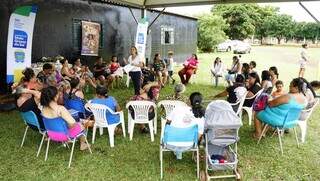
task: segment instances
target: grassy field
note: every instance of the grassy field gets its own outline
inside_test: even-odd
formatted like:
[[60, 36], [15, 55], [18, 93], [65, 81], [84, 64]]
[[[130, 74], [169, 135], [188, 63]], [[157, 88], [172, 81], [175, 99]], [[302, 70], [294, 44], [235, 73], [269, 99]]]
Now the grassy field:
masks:
[[[41, 138], [37, 133], [30, 131], [27, 136], [24, 147], [20, 149], [20, 143], [25, 127], [18, 112], [13, 111], [8, 113], [0, 113], [0, 143], [1, 147], [0, 154], [0, 180], [128, 180], [160, 180], [159, 151], [159, 133], [155, 138], [155, 142], [151, 142], [149, 134], [140, 134], [136, 128], [132, 142], [118, 134], [115, 139], [115, 147], [110, 149], [107, 135], [97, 136], [95, 144], [91, 146], [94, 150], [92, 156], [87, 152], [82, 152], [77, 149], [75, 151], [72, 168], [67, 170], [67, 165], [70, 151], [58, 144], [51, 144], [48, 160], [44, 162], [44, 148], [38, 158], [36, 158], [36, 150]], [[253, 128], [249, 126], [245, 115], [243, 120], [244, 124], [240, 131], [241, 139], [238, 146], [239, 160], [239, 167], [243, 173], [243, 180], [320, 180], [320, 141], [319, 126], [320, 112], [318, 108], [308, 123], [308, 130], [306, 143], [297, 148], [292, 131], [283, 138], [284, 148], [284, 156], [281, 156], [278, 146], [278, 141], [276, 137], [270, 138], [269, 136], [258, 145], [250, 136]], [[251, 54], [242, 56], [243, 61], [255, 60], [258, 64], [258, 70], [260, 71], [274, 65], [279, 68], [280, 78], [285, 81], [287, 86], [291, 78], [296, 76], [298, 69], [297, 65], [299, 49], [295, 48], [267, 47], [254, 47]], [[196, 83], [187, 86], [186, 96], [195, 91], [203, 92], [205, 99], [221, 91], [223, 87], [214, 88], [211, 84], [210, 76], [208, 68], [211, 64], [212, 59], [219, 55], [228, 66], [231, 62], [232, 53], [219, 53], [215, 54], [199, 54], [201, 62]], [[176, 160], [173, 154], [165, 153], [164, 180], [196, 180], [196, 165], [191, 159], [191, 154], [184, 154], [183, 160]], [[130, 89], [123, 88], [111, 90], [110, 94], [116, 98], [123, 109], [126, 102], [133, 92], [132, 85]], [[307, 78], [316, 79], [317, 65], [316, 60], [319, 56], [319, 49], [310, 49], [310, 54], [313, 60], [308, 69]], [[161, 92], [161, 99], [172, 92], [172, 86], [167, 86]], [[92, 98], [93, 94], [86, 94], [87, 98]], [[90, 131], [88, 137], [91, 142], [91, 131]], [[201, 165], [203, 170], [204, 163], [202, 160]]]

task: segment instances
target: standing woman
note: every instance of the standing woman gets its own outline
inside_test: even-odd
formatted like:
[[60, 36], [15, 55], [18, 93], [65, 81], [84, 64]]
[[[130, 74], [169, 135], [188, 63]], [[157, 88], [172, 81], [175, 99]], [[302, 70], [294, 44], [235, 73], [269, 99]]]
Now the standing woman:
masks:
[[271, 77], [272, 85], [275, 86], [275, 85], [278, 80], [279, 74], [277, 68], [274, 66], [273, 66], [269, 68], [269, 70]]
[[143, 67], [144, 63], [142, 59], [138, 54], [137, 49], [135, 46], [132, 46], [130, 50], [130, 55], [128, 59], [129, 64], [133, 67], [132, 68], [129, 73], [129, 75], [131, 78], [133, 83], [135, 94], [135, 95], [139, 95], [140, 94], [141, 82], [141, 77], [142, 73], [141, 72], [141, 68]]
[[189, 80], [191, 77], [196, 71], [198, 67], [199, 62], [196, 54], [192, 54], [192, 57], [190, 58], [183, 64], [184, 68], [177, 73], [179, 74], [181, 81], [181, 83], [186, 85], [187, 83], [188, 85]]

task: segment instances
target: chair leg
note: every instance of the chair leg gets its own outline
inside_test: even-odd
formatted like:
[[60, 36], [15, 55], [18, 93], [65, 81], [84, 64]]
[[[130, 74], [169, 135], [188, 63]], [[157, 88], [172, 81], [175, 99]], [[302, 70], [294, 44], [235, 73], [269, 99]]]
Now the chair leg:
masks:
[[259, 144], [261, 140], [267, 129], [267, 124], [265, 124], [260, 136], [258, 140], [257, 144]]
[[121, 124], [122, 128], [123, 136], [126, 137], [126, 134], [125, 125], [123, 111], [120, 115]]
[[161, 146], [160, 147], [160, 170], [161, 180], [163, 177], [163, 154]]
[[215, 86], [217, 87], [218, 86], [218, 82], [219, 78], [218, 76], [215, 76]]
[[129, 114], [130, 114], [128, 111], [128, 134], [130, 134], [131, 128], [131, 121], [132, 121]]
[[199, 180], [199, 148], [197, 148], [197, 159], [196, 157], [197, 161], [197, 177]]
[[46, 161], [48, 157], [48, 153], [50, 141], [50, 138], [48, 138], [47, 143], [47, 145], [45, 157], [45, 161]]
[[43, 143], [45, 136], [45, 134], [43, 134], [40, 144], [38, 149], [36, 157], [37, 156], [38, 157], [40, 153]]
[[307, 122], [305, 121], [298, 121], [298, 124], [300, 128], [301, 132], [301, 143], [304, 143], [305, 141], [307, 129]]
[[153, 121], [154, 121], [154, 134], [157, 134], [157, 117], [156, 115]]
[[87, 138], [85, 136], [85, 141], [88, 146], [88, 148], [91, 155], [92, 153], [92, 152], [90, 144], [88, 142]]
[[92, 144], [94, 144], [96, 133], [96, 129], [97, 129], [96, 125], [94, 125], [93, 130], [92, 140]]
[[110, 147], [114, 147], [114, 135], [115, 127], [111, 126], [113, 127], [108, 127], [108, 131], [109, 137]]
[[20, 148], [21, 147], [22, 147], [24, 143], [26, 136], [29, 126], [26, 126], [26, 127], [22, 141]]
[[152, 143], [154, 140], [154, 133], [153, 122], [149, 122], [149, 126], [151, 139]]
[[252, 110], [247, 112], [248, 114], [248, 121], [250, 127], [252, 123]]
[[296, 128], [294, 126], [293, 130], [294, 129], [295, 138], [297, 143], [298, 148], [299, 146], [299, 141], [297, 135]]
[[73, 155], [76, 138], [75, 140], [74, 138], [73, 143], [70, 156], [68, 167], [69, 169], [71, 166], [71, 164]]
[[100, 136], [103, 135], [103, 127], [99, 127], [99, 130]]
[[278, 135], [280, 147], [281, 153], [283, 156], [283, 150], [281, 136], [281, 132], [282, 132], [278, 127], [277, 129]]
[[130, 134], [130, 139], [131, 141], [133, 137], [134, 127], [134, 122], [135, 121], [131, 120], [129, 126], [130, 124], [130, 129], [129, 136]]

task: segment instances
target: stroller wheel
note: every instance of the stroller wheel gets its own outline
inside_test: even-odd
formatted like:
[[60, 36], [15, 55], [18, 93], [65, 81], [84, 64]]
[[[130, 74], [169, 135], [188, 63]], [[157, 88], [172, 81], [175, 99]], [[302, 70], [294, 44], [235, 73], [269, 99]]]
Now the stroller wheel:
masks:
[[202, 170], [201, 172], [200, 170], [200, 181], [207, 181], [207, 177], [206, 172]]
[[236, 176], [236, 180], [242, 180], [243, 174], [241, 170], [242, 169], [237, 168], [235, 172]]

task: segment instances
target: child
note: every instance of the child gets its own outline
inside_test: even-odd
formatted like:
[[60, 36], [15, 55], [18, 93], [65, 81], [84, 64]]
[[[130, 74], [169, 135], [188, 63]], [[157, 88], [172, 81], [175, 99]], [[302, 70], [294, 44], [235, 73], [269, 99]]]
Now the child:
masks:
[[112, 81], [115, 80], [116, 82], [116, 87], [119, 87], [120, 81], [120, 80], [123, 76], [123, 71], [118, 62], [118, 60], [116, 56], [112, 56], [111, 63], [109, 66], [110, 71], [111, 73]]
[[275, 91], [271, 94], [273, 98], [278, 97], [285, 94], [285, 93], [283, 89], [283, 82], [279, 80], [275, 83], [276, 89], [276, 91]]
[[173, 55], [173, 51], [168, 51], [168, 55], [167, 66], [169, 78], [170, 79], [172, 80], [172, 84], [176, 83], [175, 82], [175, 79], [171, 76], [173, 76], [173, 66], [174, 62]]

